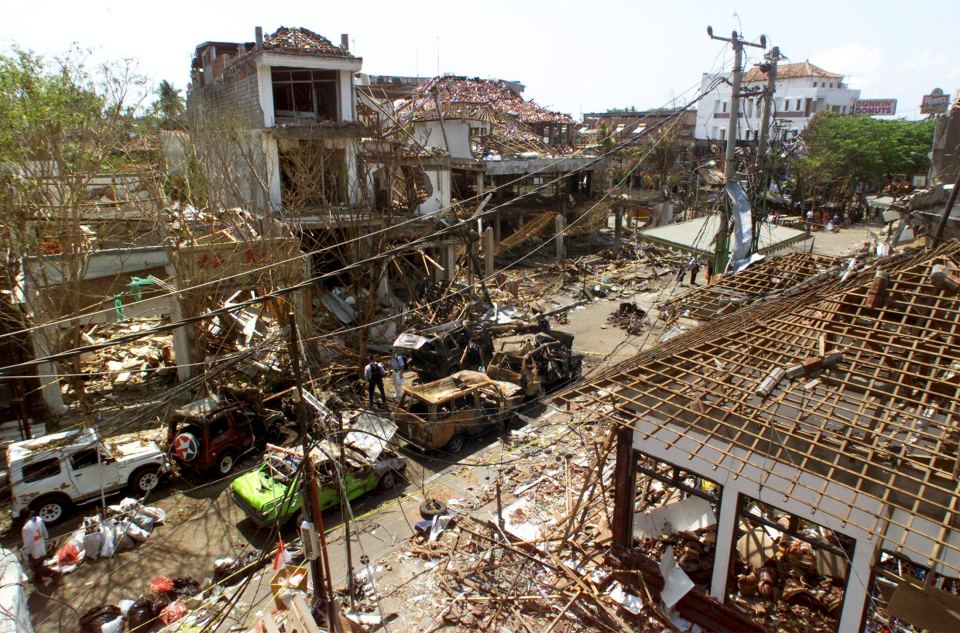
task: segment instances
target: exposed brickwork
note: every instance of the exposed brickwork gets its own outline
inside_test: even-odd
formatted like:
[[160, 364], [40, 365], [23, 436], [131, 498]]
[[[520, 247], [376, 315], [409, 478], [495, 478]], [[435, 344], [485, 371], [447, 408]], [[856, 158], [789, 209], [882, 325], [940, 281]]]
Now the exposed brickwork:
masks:
[[236, 117], [241, 124], [249, 128], [263, 128], [263, 112], [260, 106], [256, 69], [251, 60], [230, 65], [219, 79], [205, 86], [194, 86], [189, 99], [191, 106], [198, 105], [210, 112]]

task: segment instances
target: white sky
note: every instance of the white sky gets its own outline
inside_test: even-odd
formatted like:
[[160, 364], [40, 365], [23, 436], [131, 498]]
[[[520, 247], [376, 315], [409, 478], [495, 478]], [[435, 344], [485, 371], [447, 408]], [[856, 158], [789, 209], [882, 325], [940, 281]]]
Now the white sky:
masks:
[[[952, 94], [960, 87], [960, 0], [924, 0], [911, 4], [886, 0], [803, 0], [791, 3], [744, 1], [736, 3], [683, 0], [629, 1], [501, 0], [467, 3], [445, 2], [302, 1], [268, 2], [137, 2], [32, 0], [0, 9], [0, 50], [15, 44], [46, 54], [59, 53], [75, 41], [104, 58], [132, 58], [152, 80], [166, 79], [185, 89], [194, 46], [206, 40], [252, 41], [257, 24], [268, 33], [280, 26], [305, 26], [339, 43], [340, 33], [350, 33], [352, 51], [364, 58], [364, 71], [373, 74], [436, 75], [438, 46], [440, 72], [519, 80], [527, 86], [525, 95], [541, 104], [573, 115], [631, 105], [640, 109], [663, 106], [699, 84], [702, 72], [730, 67], [732, 53], [705, 35], [709, 23], [719, 35], [735, 29], [756, 40], [761, 32], [792, 61], [808, 60], [828, 70], [847, 75], [850, 88], [861, 88], [863, 98], [898, 98], [898, 116], [917, 117], [921, 96], [937, 86]], [[755, 62], [761, 55], [760, 49], [748, 49]]]

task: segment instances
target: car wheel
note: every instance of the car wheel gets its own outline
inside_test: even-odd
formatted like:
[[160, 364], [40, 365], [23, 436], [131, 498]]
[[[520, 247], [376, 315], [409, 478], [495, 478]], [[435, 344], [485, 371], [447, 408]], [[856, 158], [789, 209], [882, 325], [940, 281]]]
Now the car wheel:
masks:
[[230, 452], [224, 452], [219, 458], [217, 462], [217, 472], [222, 476], [228, 475], [233, 469], [236, 463], [236, 460], [234, 454]]
[[462, 436], [456, 435], [448, 441], [444, 448], [448, 453], [457, 454], [463, 450], [464, 446], [464, 442]]
[[142, 496], [147, 494], [156, 488], [159, 484], [160, 474], [158, 469], [147, 467], [135, 471], [130, 480], [130, 488], [136, 496]]
[[445, 502], [435, 499], [428, 499], [419, 506], [419, 511], [423, 519], [428, 520], [432, 520], [434, 516], [442, 515], [447, 513], [447, 506]]
[[383, 474], [378, 483], [378, 488], [381, 490], [387, 490], [392, 489], [397, 484], [396, 475], [393, 470], [389, 470]]
[[70, 504], [68, 499], [59, 495], [50, 495], [37, 500], [30, 506], [36, 515], [40, 516], [46, 524], [51, 525], [58, 523], [64, 519]]

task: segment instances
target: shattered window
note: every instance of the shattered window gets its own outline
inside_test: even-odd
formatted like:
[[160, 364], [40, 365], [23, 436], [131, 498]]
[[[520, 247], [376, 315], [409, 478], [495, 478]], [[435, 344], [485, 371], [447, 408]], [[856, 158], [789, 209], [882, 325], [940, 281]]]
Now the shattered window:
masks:
[[22, 469], [23, 483], [29, 483], [38, 482], [50, 477], [60, 474], [60, 464], [59, 459], [55, 458], [43, 460], [30, 464], [24, 465]]
[[308, 123], [327, 120], [338, 120], [337, 103], [337, 72], [328, 70], [312, 70], [273, 68], [272, 75], [275, 117], [278, 123]]

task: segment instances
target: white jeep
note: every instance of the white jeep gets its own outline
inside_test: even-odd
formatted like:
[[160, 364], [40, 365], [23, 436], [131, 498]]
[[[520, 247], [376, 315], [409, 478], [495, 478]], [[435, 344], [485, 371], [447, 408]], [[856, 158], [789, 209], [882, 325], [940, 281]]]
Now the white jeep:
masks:
[[49, 525], [63, 519], [69, 506], [99, 499], [102, 492], [108, 494], [127, 488], [134, 495], [140, 497], [151, 491], [158, 485], [160, 477], [170, 470], [169, 459], [156, 443], [129, 436], [102, 441], [95, 429], [77, 429], [10, 444], [7, 450], [10, 484], [13, 501], [12, 514], [15, 519], [28, 506]]

